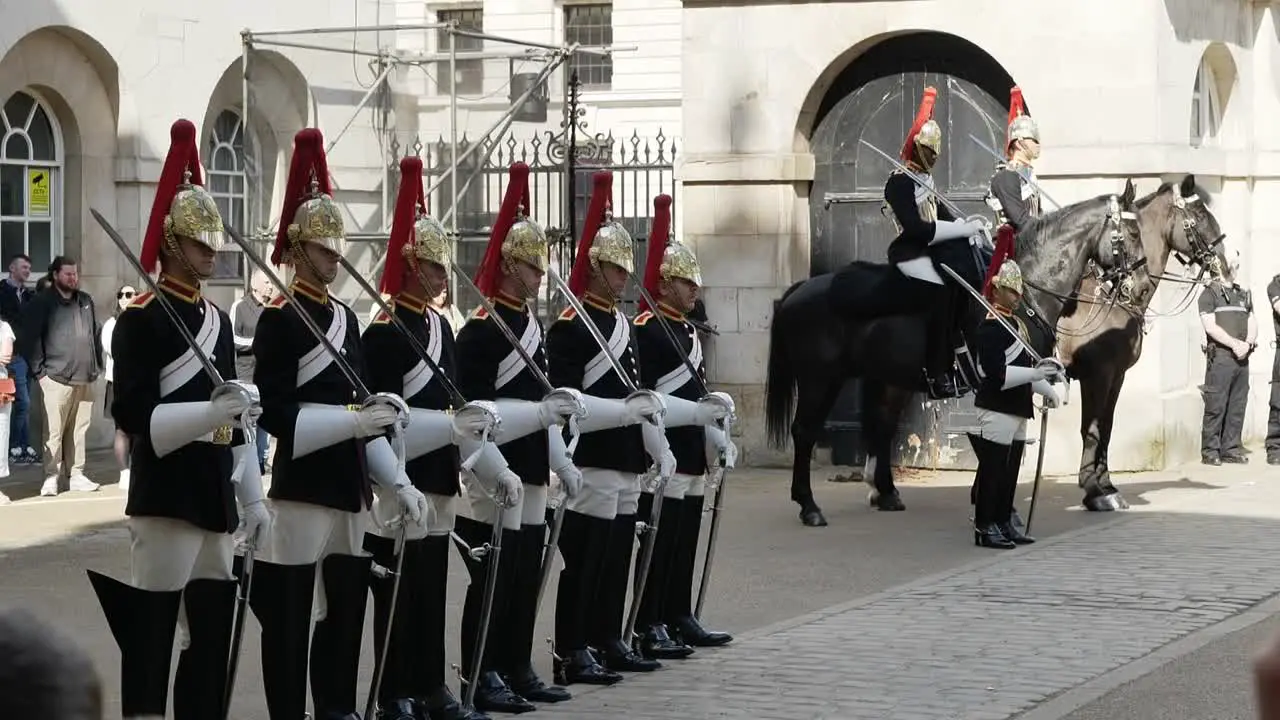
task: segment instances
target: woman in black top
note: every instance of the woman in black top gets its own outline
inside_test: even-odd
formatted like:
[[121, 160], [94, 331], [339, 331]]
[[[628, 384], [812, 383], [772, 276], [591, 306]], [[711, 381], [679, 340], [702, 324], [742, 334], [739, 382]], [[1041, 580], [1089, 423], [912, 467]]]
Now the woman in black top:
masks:
[[[1011, 522], [1014, 495], [1025, 444], [1027, 420], [1032, 417], [1032, 394], [1042, 395], [1046, 407], [1058, 407], [1059, 399], [1049, 380], [1052, 370], [1037, 366], [1029, 353], [1009, 333], [995, 315], [989, 314], [976, 331], [974, 342], [981, 381], [975, 395], [975, 406], [978, 412], [978, 430], [968, 434], [978, 462], [975, 490], [975, 545], [1005, 549], [1035, 542]], [[1025, 325], [1011, 310], [1017, 306], [1022, 294], [1022, 276], [1016, 261], [1006, 260], [992, 280], [992, 303], [995, 310], [1018, 331], [1025, 343], [1030, 343]]]

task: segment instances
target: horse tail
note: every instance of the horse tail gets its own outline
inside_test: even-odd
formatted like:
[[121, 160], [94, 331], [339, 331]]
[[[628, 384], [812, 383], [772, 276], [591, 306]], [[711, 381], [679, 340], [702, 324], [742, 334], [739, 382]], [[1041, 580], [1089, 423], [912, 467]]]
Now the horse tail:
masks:
[[793, 402], [796, 390], [797, 380], [791, 360], [785, 337], [786, 323], [778, 321], [784, 316], [783, 310], [786, 299], [804, 282], [795, 283], [786, 290], [775, 306], [774, 314], [771, 322], [766, 384], [766, 431], [773, 447], [783, 447], [790, 436], [793, 413]]

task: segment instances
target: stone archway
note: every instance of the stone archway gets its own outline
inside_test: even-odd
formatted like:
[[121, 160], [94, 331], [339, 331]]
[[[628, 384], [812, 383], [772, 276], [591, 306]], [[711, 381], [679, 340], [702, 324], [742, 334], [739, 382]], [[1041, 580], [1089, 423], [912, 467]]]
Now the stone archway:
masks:
[[[892, 221], [881, 212], [884, 183], [894, 166], [861, 143], [863, 139], [896, 159], [926, 85], [938, 90], [934, 117], [943, 129], [943, 151], [934, 174], [938, 189], [966, 213], [992, 215], [983, 201], [996, 159], [970, 138], [971, 134], [996, 151], [1003, 145], [1011, 77], [989, 54], [966, 40], [945, 33], [925, 32], [894, 36], [869, 48], [839, 74], [821, 99], [809, 143], [816, 167], [809, 197], [811, 274], [826, 273], [856, 259], [883, 262], [888, 243], [896, 236]], [[972, 467], [973, 462], [964, 432], [972, 421], [972, 398], [914, 406], [903, 424], [898, 445], [898, 460], [906, 466]], [[858, 464], [861, 454], [858, 445], [860, 382], [848, 382], [827, 423], [836, 452], [853, 450], [841, 464]], [[851, 202], [827, 205], [826, 193], [851, 193]]]

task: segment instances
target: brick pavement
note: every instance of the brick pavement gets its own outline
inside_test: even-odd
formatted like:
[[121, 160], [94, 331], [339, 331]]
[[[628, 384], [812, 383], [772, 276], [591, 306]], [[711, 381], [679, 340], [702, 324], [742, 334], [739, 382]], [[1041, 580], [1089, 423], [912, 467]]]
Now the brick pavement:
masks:
[[1004, 720], [1048, 698], [1141, 657], [1182, 636], [1234, 615], [1280, 591], [1280, 537], [1274, 520], [1182, 515], [1134, 515], [1098, 528], [1003, 554], [995, 561], [884, 594], [808, 621], [750, 635], [723, 649], [700, 651], [696, 660], [668, 663], [669, 667], [652, 675], [632, 675], [615, 687], [599, 689], [574, 686], [575, 700], [539, 709], [540, 719], [624, 716], [631, 720], [704, 718]]

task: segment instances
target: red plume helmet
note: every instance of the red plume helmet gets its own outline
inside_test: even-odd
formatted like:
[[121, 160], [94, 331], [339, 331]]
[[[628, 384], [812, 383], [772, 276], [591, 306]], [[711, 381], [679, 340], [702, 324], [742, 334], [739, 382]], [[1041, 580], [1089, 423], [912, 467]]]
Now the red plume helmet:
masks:
[[[648, 243], [643, 279], [643, 286], [652, 298], [657, 301], [661, 279], [660, 271], [671, 227], [671, 209], [673, 198], [666, 194], [661, 194], [654, 199], [655, 212]], [[639, 311], [653, 310], [642, 297], [639, 304]]]
[[406, 263], [406, 248], [411, 250], [414, 242], [415, 221], [419, 212], [426, 212], [422, 178], [423, 162], [418, 156], [407, 156], [400, 161], [401, 180], [396, 202], [386, 257], [379, 290], [394, 297], [401, 291]]
[[275, 246], [271, 258], [273, 264], [279, 265], [289, 244], [288, 231], [298, 210], [311, 196], [311, 182], [315, 180], [317, 192], [327, 197], [332, 194], [322, 133], [317, 128], [304, 128], [295, 135], [294, 149], [287, 181]]
[[515, 162], [509, 169], [509, 182], [498, 215], [493, 224], [486, 252], [475, 277], [475, 283], [480, 292], [486, 297], [493, 297], [497, 292], [501, 273], [502, 247], [508, 233], [516, 221], [518, 215], [523, 208], [527, 214], [529, 203], [528, 181], [529, 175], [529, 166], [522, 162]]
[[1011, 90], [1010, 95], [1010, 107], [1007, 126], [1006, 149], [1013, 139], [1008, 132], [1017, 118], [1025, 113], [1025, 107], [1022, 92], [1018, 86], [1014, 86]]
[[[203, 185], [196, 138], [196, 129], [193, 123], [186, 119], [179, 119], [170, 127], [171, 142], [158, 183], [146, 231], [144, 235], [140, 255], [141, 264], [147, 273], [154, 272], [164, 237], [165, 218], [169, 215], [173, 201], [185, 182], [195, 186]], [[184, 175], [190, 171], [189, 179], [184, 180]]]
[[609, 207], [612, 194], [612, 172], [596, 172], [593, 177], [593, 189], [574, 263], [568, 282], [568, 287], [573, 294], [580, 298], [586, 293], [589, 285], [589, 274], [591, 263], [590, 252], [597, 233], [605, 219], [605, 214]]
[[913, 124], [906, 138], [900, 154], [900, 159], [905, 163], [911, 159], [914, 144], [917, 137], [928, 121], [932, 119], [937, 93], [936, 89], [932, 87], [926, 87]]

